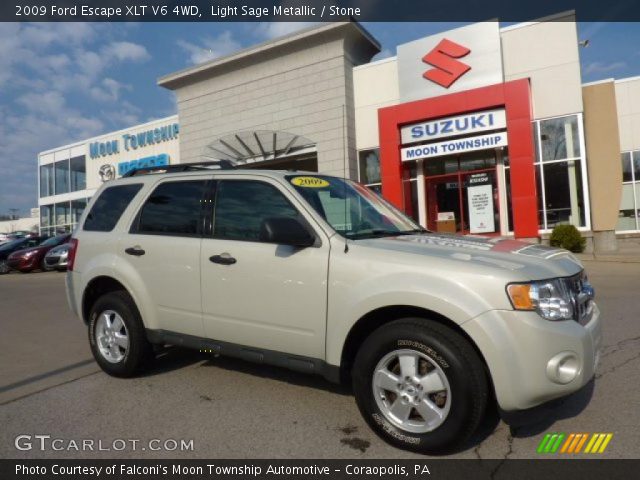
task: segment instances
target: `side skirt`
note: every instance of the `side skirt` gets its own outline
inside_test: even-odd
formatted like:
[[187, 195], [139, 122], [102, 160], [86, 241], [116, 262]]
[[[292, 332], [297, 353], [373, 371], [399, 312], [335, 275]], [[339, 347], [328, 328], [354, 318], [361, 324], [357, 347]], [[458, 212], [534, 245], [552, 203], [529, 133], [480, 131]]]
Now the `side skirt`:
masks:
[[162, 345], [166, 344], [200, 350], [209, 350], [215, 354], [236, 358], [260, 364], [265, 364], [285, 368], [303, 373], [320, 375], [334, 383], [340, 383], [340, 368], [319, 359], [251, 347], [225, 342], [164, 330], [155, 330], [147, 329], [146, 334], [148, 341], [153, 344]]

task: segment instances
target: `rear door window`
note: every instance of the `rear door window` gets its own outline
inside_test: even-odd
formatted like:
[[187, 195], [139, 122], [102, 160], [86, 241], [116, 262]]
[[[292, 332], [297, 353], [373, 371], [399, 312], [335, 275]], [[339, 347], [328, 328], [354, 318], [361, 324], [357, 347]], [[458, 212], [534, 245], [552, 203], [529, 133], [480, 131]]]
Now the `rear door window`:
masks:
[[112, 230], [131, 201], [141, 188], [143, 184], [126, 184], [106, 188], [95, 202], [87, 216], [83, 226], [83, 230], [88, 231], [108, 232]]
[[139, 214], [137, 227], [132, 229], [132, 233], [183, 236], [192, 236], [199, 235], [201, 231], [203, 202], [208, 182], [203, 180], [195, 181], [176, 181], [163, 183], [156, 187], [143, 206]]

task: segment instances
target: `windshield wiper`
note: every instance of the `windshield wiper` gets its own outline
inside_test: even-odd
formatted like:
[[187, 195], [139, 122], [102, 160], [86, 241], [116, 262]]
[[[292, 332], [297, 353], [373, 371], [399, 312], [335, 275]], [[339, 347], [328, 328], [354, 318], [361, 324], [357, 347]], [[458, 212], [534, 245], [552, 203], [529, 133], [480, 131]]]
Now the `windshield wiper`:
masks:
[[379, 238], [389, 236], [409, 235], [417, 233], [425, 233], [429, 231], [421, 228], [419, 229], [415, 229], [403, 231], [392, 230], [376, 229], [371, 230], [360, 233], [356, 232], [347, 235], [349, 239], [356, 239]]
[[404, 231], [396, 232], [397, 235], [409, 235], [417, 233], [430, 233], [429, 230], [423, 228], [420, 228], [416, 229], [408, 230]]

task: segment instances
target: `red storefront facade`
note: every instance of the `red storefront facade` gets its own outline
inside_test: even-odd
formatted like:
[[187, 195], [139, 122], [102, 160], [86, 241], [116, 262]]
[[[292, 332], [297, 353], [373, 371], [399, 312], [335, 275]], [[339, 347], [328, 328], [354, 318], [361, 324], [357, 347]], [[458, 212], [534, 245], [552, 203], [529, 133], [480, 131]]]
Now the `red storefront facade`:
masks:
[[469, 113], [480, 112], [494, 108], [504, 108], [506, 116], [506, 131], [508, 140], [511, 169], [511, 206], [513, 213], [513, 229], [515, 238], [532, 238], [538, 236], [538, 219], [536, 185], [534, 162], [535, 154], [532, 130], [532, 113], [530, 85], [528, 79], [523, 79], [405, 103], [379, 109], [378, 115], [382, 193], [392, 204], [406, 211], [411, 208], [407, 193], [403, 187], [403, 164], [400, 153], [401, 149], [400, 127], [409, 124]]

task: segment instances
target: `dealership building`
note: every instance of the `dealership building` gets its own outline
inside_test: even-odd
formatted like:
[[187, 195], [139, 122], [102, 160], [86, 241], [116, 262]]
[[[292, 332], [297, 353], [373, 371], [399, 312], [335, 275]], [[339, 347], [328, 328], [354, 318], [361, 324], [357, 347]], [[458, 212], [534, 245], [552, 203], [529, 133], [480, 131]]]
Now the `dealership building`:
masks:
[[[540, 21], [501, 27], [498, 22], [476, 23], [399, 45], [395, 56], [372, 62], [381, 45], [358, 23], [323, 24], [161, 77], [158, 84], [176, 93], [179, 115], [39, 154], [41, 228], [72, 227], [82, 207], [101, 182], [117, 176], [138, 165], [230, 159], [244, 168], [279, 168], [309, 170], [352, 178], [368, 185], [430, 230], [544, 240], [556, 224], [575, 224], [596, 251], [614, 250], [618, 241], [640, 233], [640, 77], [583, 84], [581, 77], [580, 46], [573, 11]], [[166, 138], [155, 131], [162, 128], [167, 128]], [[79, 186], [73, 175], [87, 179]]]
[[145, 166], [179, 163], [179, 127], [177, 115], [168, 117], [60, 147], [40, 153], [38, 157], [39, 185], [40, 230], [42, 234], [52, 235], [73, 230], [89, 200], [102, 183], [121, 176], [130, 169]]

